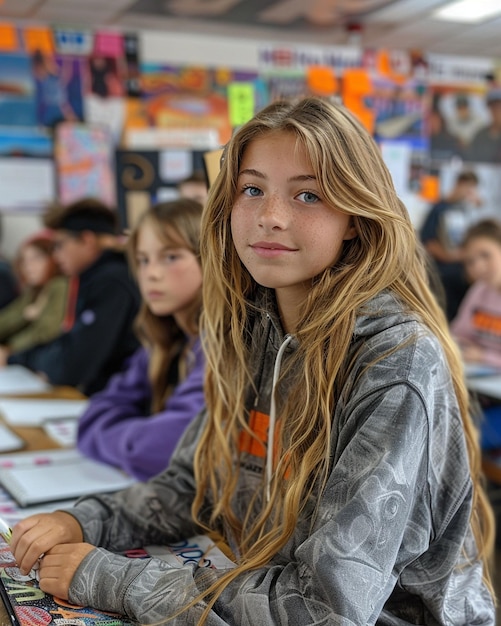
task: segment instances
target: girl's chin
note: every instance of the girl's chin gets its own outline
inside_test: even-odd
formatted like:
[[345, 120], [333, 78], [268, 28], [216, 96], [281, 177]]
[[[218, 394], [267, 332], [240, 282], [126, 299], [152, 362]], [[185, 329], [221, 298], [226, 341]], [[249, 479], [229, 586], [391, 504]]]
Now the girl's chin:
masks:
[[153, 314], [157, 316], [162, 317], [169, 315], [172, 311], [164, 305], [163, 306], [158, 304], [159, 303], [154, 303], [149, 302], [147, 305], [149, 309]]

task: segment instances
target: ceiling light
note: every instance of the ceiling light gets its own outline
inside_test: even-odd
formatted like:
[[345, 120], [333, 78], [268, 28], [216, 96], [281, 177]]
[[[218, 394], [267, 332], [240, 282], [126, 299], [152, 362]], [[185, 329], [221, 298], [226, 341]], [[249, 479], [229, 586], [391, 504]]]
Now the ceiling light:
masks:
[[500, 0], [456, 0], [438, 9], [431, 14], [432, 18], [437, 19], [469, 23], [477, 23], [497, 14], [501, 14], [501, 5]]

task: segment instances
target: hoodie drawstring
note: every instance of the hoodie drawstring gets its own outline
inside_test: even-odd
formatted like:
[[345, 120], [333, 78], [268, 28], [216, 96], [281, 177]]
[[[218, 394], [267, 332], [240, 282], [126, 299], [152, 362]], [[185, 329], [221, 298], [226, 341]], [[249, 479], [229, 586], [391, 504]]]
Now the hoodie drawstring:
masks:
[[270, 488], [273, 470], [273, 461], [274, 441], [276, 417], [276, 413], [275, 390], [279, 376], [281, 364], [284, 352], [287, 346], [293, 338], [291, 335], [287, 335], [280, 347], [277, 354], [274, 366], [271, 395], [270, 413], [267, 448], [266, 455], [266, 499], [268, 503], [270, 499]]

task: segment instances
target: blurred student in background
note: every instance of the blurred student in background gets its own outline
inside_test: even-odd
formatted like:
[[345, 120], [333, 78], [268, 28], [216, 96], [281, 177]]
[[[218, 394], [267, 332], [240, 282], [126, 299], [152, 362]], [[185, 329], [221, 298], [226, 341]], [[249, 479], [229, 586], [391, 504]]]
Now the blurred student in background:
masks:
[[501, 223], [495, 219], [484, 220], [473, 226], [466, 233], [463, 245], [463, 255], [466, 272], [472, 283], [461, 304], [457, 315], [451, 323], [451, 330], [459, 343], [465, 363], [480, 363], [493, 366], [501, 369]]
[[197, 201], [201, 204], [204, 205], [207, 199], [208, 193], [208, 181], [203, 171], [195, 171], [193, 174], [178, 183], [177, 187], [180, 197], [192, 199]]
[[[5, 259], [0, 252], [0, 310], [15, 299], [18, 294], [18, 286], [9, 262]], [[1, 220], [0, 222], [0, 241], [2, 237]]]
[[464, 159], [475, 162], [501, 162], [501, 88], [497, 87], [488, 92], [486, 96], [486, 103], [490, 116], [490, 121], [474, 135], [464, 156]]
[[[465, 269], [472, 283], [464, 298], [457, 315], [451, 324], [451, 330], [459, 345], [465, 363], [491, 366], [501, 371], [501, 222], [492, 219], [481, 221], [467, 231], [463, 244]], [[481, 446], [483, 450], [501, 449], [501, 403], [481, 394], [478, 397], [482, 408], [483, 418], [480, 423], [481, 437]]]
[[122, 468], [129, 474], [141, 480], [147, 479], [165, 469], [181, 434], [204, 405], [203, 381], [204, 361], [198, 330], [201, 302], [202, 273], [200, 263], [199, 242], [202, 205], [191, 199], [178, 199], [156, 205], [144, 213], [132, 232], [128, 242], [129, 260], [138, 281], [143, 301], [137, 320], [136, 328], [143, 345], [130, 359], [125, 371], [114, 376], [103, 391], [93, 396], [87, 409], [79, 420], [78, 448], [92, 458]]
[[18, 294], [16, 282], [9, 264], [6, 259], [0, 257], [0, 310], [14, 300]]
[[61, 275], [53, 257], [54, 241], [54, 233], [48, 229], [36, 233], [21, 244], [18, 254], [17, 265], [22, 293], [12, 302], [0, 311], [0, 365], [5, 365], [10, 354], [25, 350], [52, 340], [60, 334], [66, 306], [67, 290], [67, 279]]
[[62, 333], [51, 342], [11, 355], [7, 362], [22, 365], [44, 375], [51, 384], [75, 386], [88, 396], [103, 388], [113, 374], [121, 369], [126, 358], [138, 348], [138, 342], [133, 331], [133, 323], [140, 304], [139, 292], [129, 270], [124, 252], [118, 248], [116, 213], [99, 201], [91, 198], [85, 198], [64, 207], [55, 206], [46, 213], [44, 220], [46, 226], [54, 230], [54, 256], [63, 273], [70, 277], [69, 294]]
[[468, 227], [482, 218], [481, 201], [478, 191], [479, 179], [474, 171], [464, 171], [457, 176], [454, 186], [450, 193], [432, 206], [425, 218], [421, 231], [421, 239], [428, 253], [434, 261], [437, 273], [444, 287], [446, 302], [446, 314], [449, 321], [455, 316], [459, 305], [466, 292], [468, 285], [464, 272], [461, 243]]

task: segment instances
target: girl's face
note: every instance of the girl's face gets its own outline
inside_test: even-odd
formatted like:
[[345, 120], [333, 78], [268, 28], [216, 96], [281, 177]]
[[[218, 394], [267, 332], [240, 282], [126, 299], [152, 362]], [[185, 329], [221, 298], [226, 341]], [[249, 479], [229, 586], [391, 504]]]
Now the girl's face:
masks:
[[488, 237], [478, 237], [468, 242], [464, 249], [464, 265], [469, 276], [472, 281], [481, 281], [498, 290], [501, 290], [501, 244]]
[[159, 238], [153, 224], [147, 221], [139, 228], [136, 251], [136, 259], [138, 282], [142, 297], [151, 311], [158, 316], [172, 315], [183, 330], [187, 329], [187, 317], [191, 311], [190, 307], [198, 295], [202, 285], [202, 274], [200, 265], [195, 254], [185, 247], [175, 244], [167, 244]]
[[344, 240], [356, 237], [356, 231], [349, 216], [337, 210], [323, 199], [305, 148], [296, 144], [295, 135], [287, 132], [273, 132], [250, 142], [244, 153], [238, 178], [236, 196], [231, 215], [231, 224], [233, 241], [239, 257], [256, 282], [264, 286], [275, 289], [281, 314], [286, 316], [288, 307], [296, 309], [304, 300], [311, 287], [311, 279], [338, 260]]
[[32, 245], [26, 245], [21, 252], [20, 261], [20, 269], [24, 282], [31, 287], [39, 287], [45, 284], [49, 276], [52, 265], [51, 257], [37, 247]]

